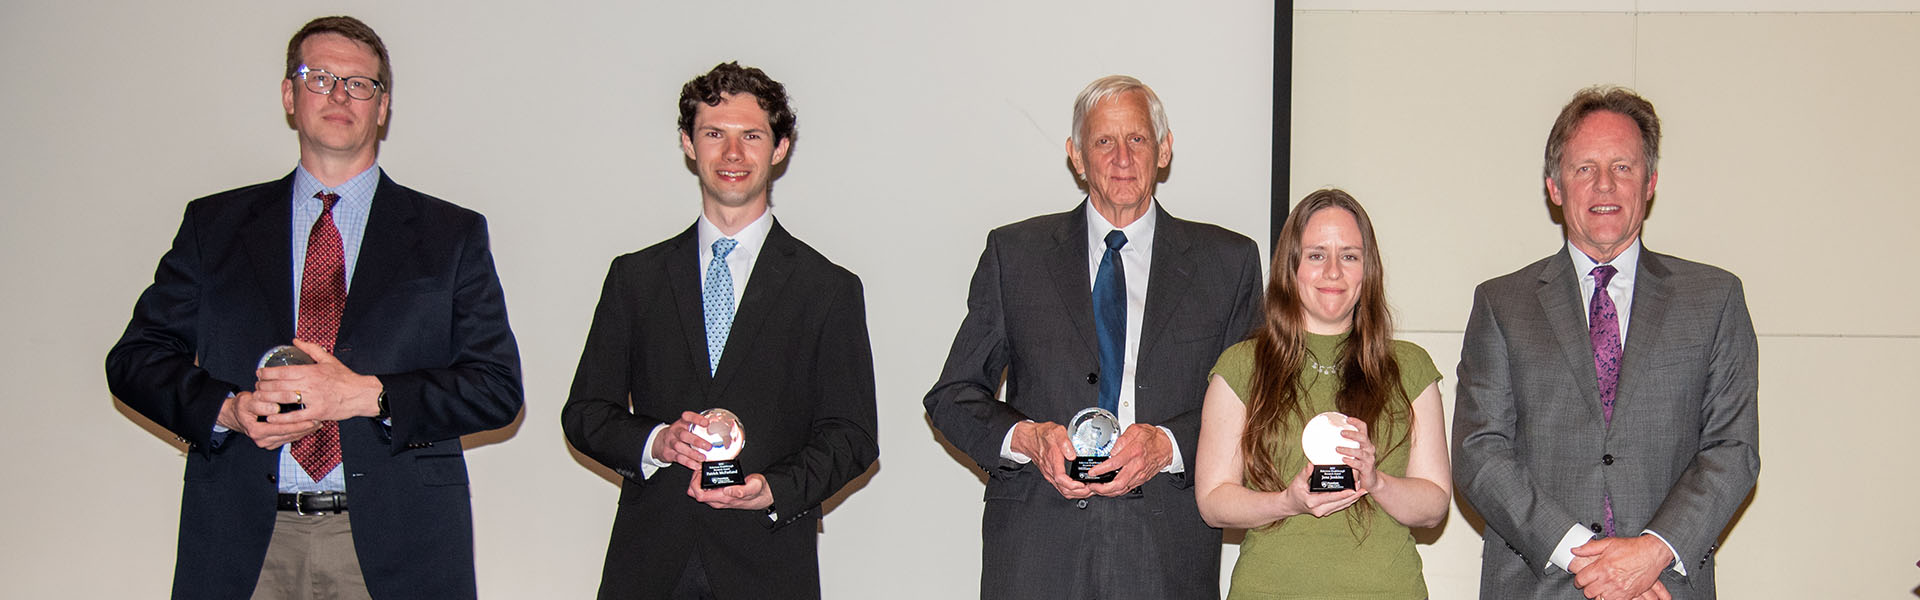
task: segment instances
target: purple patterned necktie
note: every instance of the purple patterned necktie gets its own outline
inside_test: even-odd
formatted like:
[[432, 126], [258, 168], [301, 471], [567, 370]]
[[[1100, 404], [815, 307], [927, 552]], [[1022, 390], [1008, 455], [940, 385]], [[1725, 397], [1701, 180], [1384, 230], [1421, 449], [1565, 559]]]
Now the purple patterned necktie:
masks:
[[[1598, 387], [1606, 423], [1610, 426], [1615, 402], [1622, 350], [1617, 310], [1607, 290], [1610, 281], [1617, 272], [1615, 266], [1601, 265], [1594, 268], [1591, 273], [1596, 283], [1589, 310], [1590, 338], [1593, 348]], [[1604, 520], [1604, 534], [1610, 538], [1614, 532], [1614, 520], [1609, 495], [1603, 496]]]

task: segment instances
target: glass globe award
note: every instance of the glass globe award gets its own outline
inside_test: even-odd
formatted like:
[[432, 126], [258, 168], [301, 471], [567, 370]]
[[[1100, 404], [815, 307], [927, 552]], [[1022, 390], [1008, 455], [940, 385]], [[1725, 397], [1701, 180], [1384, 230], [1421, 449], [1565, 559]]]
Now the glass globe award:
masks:
[[691, 432], [712, 444], [712, 448], [702, 452], [706, 460], [702, 462], [700, 487], [705, 490], [745, 484], [745, 476], [736, 460], [744, 445], [744, 429], [737, 415], [725, 409], [715, 408], [701, 412], [709, 419], [709, 426], [690, 425]]
[[1067, 425], [1068, 434], [1078, 456], [1067, 461], [1067, 472], [1071, 478], [1078, 481], [1094, 483], [1105, 483], [1114, 480], [1118, 470], [1097, 476], [1088, 475], [1089, 471], [1107, 460], [1118, 437], [1120, 428], [1117, 417], [1112, 413], [1099, 407], [1090, 407], [1077, 412]]
[[1353, 467], [1344, 464], [1344, 456], [1337, 451], [1338, 447], [1359, 448], [1358, 442], [1344, 438], [1341, 432], [1358, 429], [1347, 421], [1348, 417], [1340, 412], [1324, 412], [1311, 419], [1303, 429], [1301, 444], [1304, 453], [1312, 465], [1308, 486], [1309, 492], [1336, 492], [1354, 489]]
[[[293, 345], [278, 345], [265, 352], [258, 361], [257, 368], [267, 368], [298, 365], [309, 365], [317, 362], [309, 355]], [[279, 413], [285, 413], [295, 411], [304, 408], [303, 403], [279, 403]], [[257, 416], [257, 422], [267, 422], [266, 415]]]

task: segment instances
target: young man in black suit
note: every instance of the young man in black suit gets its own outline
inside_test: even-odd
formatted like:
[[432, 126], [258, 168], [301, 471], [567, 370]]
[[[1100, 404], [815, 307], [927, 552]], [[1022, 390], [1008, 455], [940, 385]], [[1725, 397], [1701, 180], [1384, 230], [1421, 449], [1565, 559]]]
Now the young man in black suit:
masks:
[[[625, 477], [599, 590], [601, 598], [815, 598], [820, 594], [816, 545], [820, 503], [868, 468], [877, 457], [875, 383], [860, 280], [788, 233], [770, 214], [769, 183], [793, 143], [795, 119], [783, 87], [758, 69], [727, 62], [684, 85], [680, 101], [680, 141], [698, 176], [702, 209], [694, 225], [671, 239], [613, 260], [561, 421], [573, 447]], [[709, 444], [690, 430], [711, 424], [702, 411], [719, 407], [737, 415], [747, 435], [737, 460], [745, 483], [706, 490], [697, 473]]]

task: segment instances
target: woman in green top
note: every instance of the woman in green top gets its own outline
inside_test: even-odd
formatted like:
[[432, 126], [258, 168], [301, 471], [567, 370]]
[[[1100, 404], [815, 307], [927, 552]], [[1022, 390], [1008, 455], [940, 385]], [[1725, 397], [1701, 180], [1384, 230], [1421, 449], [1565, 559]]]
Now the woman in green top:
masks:
[[[1277, 245], [1264, 304], [1265, 318], [1249, 340], [1227, 349], [1216, 365], [1204, 404], [1195, 475], [1198, 506], [1207, 523], [1217, 527], [1249, 529], [1232, 576], [1229, 598], [1425, 598], [1427, 593], [1409, 527], [1434, 527], [1447, 516], [1450, 493], [1449, 466], [1437, 371], [1427, 353], [1414, 344], [1393, 340], [1391, 318], [1385, 301], [1381, 261], [1371, 224], [1363, 208], [1347, 193], [1329, 188], [1306, 196], [1290, 214]], [[1344, 413], [1355, 428], [1342, 435], [1359, 447], [1338, 450], [1353, 469], [1356, 489], [1339, 492], [1308, 492], [1310, 466], [1300, 448], [1301, 430], [1308, 419], [1326, 410]]]

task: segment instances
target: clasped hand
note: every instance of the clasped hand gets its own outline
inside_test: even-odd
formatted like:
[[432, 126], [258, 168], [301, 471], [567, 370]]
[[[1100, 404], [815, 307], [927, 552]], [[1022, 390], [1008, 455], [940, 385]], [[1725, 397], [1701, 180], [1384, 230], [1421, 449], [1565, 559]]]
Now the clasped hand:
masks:
[[[257, 382], [253, 391], [237, 393], [224, 402], [216, 421], [220, 425], [245, 435], [261, 448], [273, 450], [309, 435], [327, 421], [338, 421], [353, 417], [378, 415], [378, 397], [383, 388], [378, 378], [355, 373], [320, 345], [294, 339], [294, 345], [315, 359], [315, 364], [263, 368], [256, 371]], [[301, 405], [298, 409], [282, 413], [281, 404]]]
[[1095, 495], [1118, 497], [1143, 484], [1170, 464], [1172, 459], [1172, 440], [1158, 427], [1140, 423], [1128, 427], [1118, 438], [1107, 460], [1089, 471], [1089, 475], [1098, 476], [1117, 472], [1113, 481], [1105, 483], [1091, 483], [1074, 480], [1066, 471], [1065, 463], [1078, 456], [1063, 425], [1055, 423], [1022, 422], [1016, 425], [1011, 446], [1012, 450], [1029, 457], [1040, 474], [1066, 499], [1081, 499]]
[[1626, 600], [1670, 600], [1670, 593], [1658, 579], [1660, 573], [1673, 561], [1673, 555], [1664, 542], [1649, 533], [1634, 537], [1601, 538], [1573, 548], [1574, 558], [1568, 563], [1568, 570], [1574, 574], [1576, 584], [1589, 599]]

